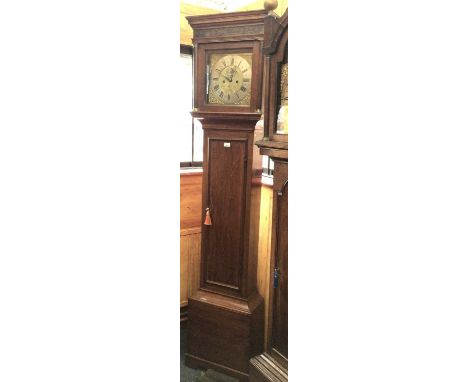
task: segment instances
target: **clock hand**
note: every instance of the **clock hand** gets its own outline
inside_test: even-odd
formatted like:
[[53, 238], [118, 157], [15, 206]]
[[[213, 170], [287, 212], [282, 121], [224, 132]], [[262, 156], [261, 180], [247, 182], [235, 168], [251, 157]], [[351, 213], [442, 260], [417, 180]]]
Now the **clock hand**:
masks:
[[221, 76], [222, 76], [228, 80], [230, 82], [232, 82], [232, 78], [230, 79], [224, 75], [222, 73]]
[[237, 74], [237, 71], [233, 69], [232, 68], [231, 73], [230, 82], [232, 82], [232, 80], [235, 74]]

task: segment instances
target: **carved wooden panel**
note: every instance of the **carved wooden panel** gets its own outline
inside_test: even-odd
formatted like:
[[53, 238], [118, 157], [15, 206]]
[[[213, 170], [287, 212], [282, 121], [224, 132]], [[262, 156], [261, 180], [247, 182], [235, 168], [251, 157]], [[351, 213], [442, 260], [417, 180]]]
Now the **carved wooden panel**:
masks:
[[264, 27], [262, 23], [257, 25], [246, 25], [240, 26], [224, 27], [205, 29], [199, 30], [195, 32], [195, 37], [210, 37], [233, 36], [241, 36], [246, 35], [250, 36], [253, 34], [262, 34]]

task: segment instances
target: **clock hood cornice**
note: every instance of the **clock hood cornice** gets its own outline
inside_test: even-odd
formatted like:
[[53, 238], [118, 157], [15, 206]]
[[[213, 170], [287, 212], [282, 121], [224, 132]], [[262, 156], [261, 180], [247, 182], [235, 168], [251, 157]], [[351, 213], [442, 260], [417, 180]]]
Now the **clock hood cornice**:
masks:
[[264, 10], [257, 10], [255, 11], [238, 12], [193, 16], [188, 16], [187, 19], [193, 30], [193, 41], [194, 45], [205, 42], [211, 42], [259, 40], [263, 41], [265, 20], [268, 13]]
[[268, 13], [266, 10], [253, 10], [255, 11], [235, 12], [214, 14], [191, 16], [187, 16], [187, 19], [192, 28], [197, 28], [199, 29], [204, 27], [223, 26], [234, 25], [243, 24], [241, 25], [250, 24], [254, 24], [263, 23], [265, 18]]

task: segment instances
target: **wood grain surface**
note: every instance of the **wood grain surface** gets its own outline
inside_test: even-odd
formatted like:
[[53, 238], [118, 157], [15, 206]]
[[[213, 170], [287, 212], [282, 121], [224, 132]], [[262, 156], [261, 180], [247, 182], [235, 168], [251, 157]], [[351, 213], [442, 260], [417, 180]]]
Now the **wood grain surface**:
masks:
[[196, 173], [181, 173], [180, 178], [180, 228], [181, 230], [190, 228], [201, 227], [202, 212], [201, 208], [202, 198], [202, 175], [201, 171]]

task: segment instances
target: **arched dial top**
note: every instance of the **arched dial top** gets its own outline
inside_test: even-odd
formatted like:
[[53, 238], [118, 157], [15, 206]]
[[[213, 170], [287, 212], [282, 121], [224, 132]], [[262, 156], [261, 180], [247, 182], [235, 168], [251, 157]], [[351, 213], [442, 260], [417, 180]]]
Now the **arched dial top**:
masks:
[[230, 54], [211, 54], [209, 57], [209, 74], [208, 97], [208, 104], [236, 105], [245, 106], [250, 106], [252, 73], [252, 53], [232, 53]]

